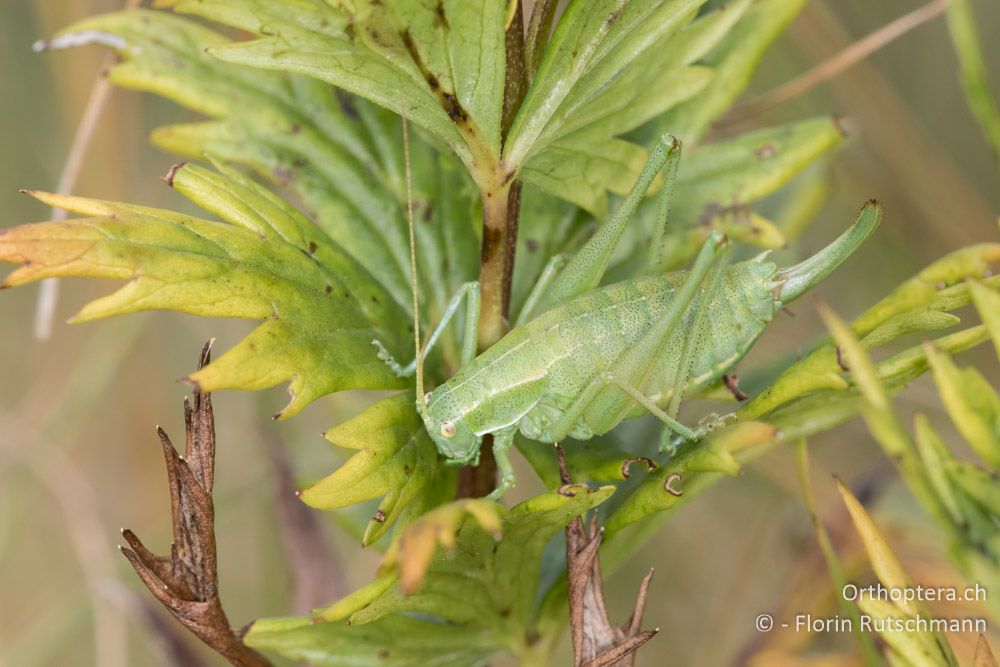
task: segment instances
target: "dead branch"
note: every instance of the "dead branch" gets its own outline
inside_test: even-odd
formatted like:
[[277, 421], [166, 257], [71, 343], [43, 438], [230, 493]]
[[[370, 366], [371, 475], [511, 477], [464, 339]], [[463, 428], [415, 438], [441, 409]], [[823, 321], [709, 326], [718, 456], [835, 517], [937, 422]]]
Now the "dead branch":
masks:
[[[653, 573], [652, 568], [641, 583], [632, 615], [628, 622], [619, 627], [611, 623], [605, 603], [604, 586], [600, 568], [599, 549], [604, 534], [595, 515], [586, 527], [583, 518], [577, 517], [566, 527], [568, 588], [571, 628], [576, 667], [633, 667], [636, 650], [654, 636], [659, 630], [640, 630], [649, 588]], [[567, 468], [563, 448], [556, 446], [564, 494], [574, 494], [573, 485]]]
[[[183, 625], [211, 648], [238, 667], [266, 667], [272, 665], [266, 658], [244, 644], [239, 633], [232, 629], [220, 602], [218, 591], [217, 560], [212, 493], [214, 480], [215, 442], [214, 418], [209, 394], [194, 390], [193, 401], [185, 400], [186, 449], [184, 457], [180, 456], [162, 428], [157, 428], [167, 467], [173, 529], [173, 542], [169, 556], [158, 556], [149, 551], [131, 530], [123, 530], [122, 534], [130, 548], [119, 547], [152, 595]], [[199, 363], [199, 369], [209, 363], [211, 340], [203, 347]]]

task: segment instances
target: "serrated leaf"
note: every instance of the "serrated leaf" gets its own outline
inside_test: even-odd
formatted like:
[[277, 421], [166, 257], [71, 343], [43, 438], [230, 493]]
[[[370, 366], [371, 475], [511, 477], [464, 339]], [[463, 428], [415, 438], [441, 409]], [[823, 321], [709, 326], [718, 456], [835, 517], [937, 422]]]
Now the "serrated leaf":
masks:
[[172, 170], [169, 179], [179, 191], [226, 216], [228, 222], [217, 222], [145, 207], [34, 192], [41, 201], [91, 218], [14, 227], [0, 232], [0, 261], [23, 264], [3, 281], [3, 286], [19, 285], [54, 276], [103, 277], [129, 281], [119, 291], [86, 305], [74, 319], [80, 321], [151, 309], [168, 309], [204, 316], [265, 320], [246, 338], [208, 366], [189, 377], [206, 392], [224, 388], [261, 389], [291, 380], [292, 401], [279, 415], [290, 416], [321, 395], [348, 388], [388, 389], [404, 386], [377, 356], [371, 340], [376, 337], [395, 350], [406, 349], [399, 337], [405, 330], [405, 318], [397, 305], [361, 265], [354, 261], [304, 216], [260, 186], [231, 172], [223, 177], [191, 164]]
[[[570, 108], [577, 106], [606, 85], [638, 56], [672, 33], [692, 17], [704, 0], [656, 0], [630, 3], [626, 0], [574, 0], [565, 10], [546, 49], [541, 63], [510, 130], [504, 158], [514, 165], [525, 165], [550, 142], [558, 138], [564, 119], [558, 114], [564, 103]], [[573, 98], [574, 94], [581, 96], [578, 101]]]
[[441, 465], [438, 453], [414, 407], [414, 394], [407, 392], [376, 403], [357, 416], [327, 431], [324, 436], [337, 446], [360, 450], [332, 474], [302, 491], [299, 497], [309, 505], [322, 509], [336, 509], [384, 496], [374, 518], [370, 521], [362, 541], [366, 545], [374, 543], [402, 516], [415, 517], [453, 496], [456, 479], [456, 470]]
[[438, 550], [429, 564], [422, 586], [408, 596], [392, 590], [350, 618], [353, 623], [365, 623], [389, 614], [404, 612], [423, 614], [467, 626], [469, 631], [507, 638], [514, 642], [522, 642], [535, 605], [542, 554], [549, 542], [571, 519], [600, 504], [614, 492], [614, 487], [608, 486], [589, 490], [581, 485], [572, 496], [553, 491], [529, 499], [510, 509], [503, 517], [499, 539], [491, 524], [484, 529], [478, 521], [467, 520], [461, 525], [450, 553]]
[[700, 139], [715, 120], [726, 111], [747, 85], [765, 51], [780, 35], [805, 5], [806, 0], [758, 0], [718, 47], [706, 56], [704, 63], [715, 71], [713, 79], [702, 92], [685, 104], [667, 113], [654, 123], [660, 132], [670, 132], [691, 146]]
[[505, 5], [495, 2], [399, 0], [392, 2], [325, 3], [319, 0], [301, 0], [292, 14], [283, 5], [259, 0], [182, 0], [174, 5], [176, 11], [191, 13], [259, 35], [257, 39], [212, 48], [212, 55], [228, 62], [310, 76], [328, 82], [406, 117], [451, 148], [472, 171], [478, 158], [495, 161], [499, 156], [500, 119], [505, 68], [504, 31]]
[[[615, 491], [612, 486], [588, 489], [580, 485], [572, 495], [553, 491], [529, 499], [504, 512], [498, 504], [484, 500], [467, 500], [441, 507], [428, 523], [431, 540], [420, 540], [436, 547], [443, 534], [450, 549], [435, 549], [422, 585], [409, 596], [387, 586], [395, 580], [395, 566], [413, 555], [401, 547], [387, 557], [388, 572], [370, 586], [313, 617], [257, 620], [246, 637], [250, 645], [278, 652], [288, 657], [324, 665], [368, 664], [375, 646], [388, 648], [384, 664], [417, 665], [471, 665], [500, 650], [530, 653], [542, 555], [550, 540], [574, 518], [605, 501]], [[410, 528], [422, 531], [417, 523]]]
[[[250, 167], [263, 176], [294, 191], [315, 215], [317, 224], [349, 254], [368, 265], [380, 267], [373, 275], [407, 313], [411, 305], [400, 120], [393, 114], [311, 78], [232, 65], [206, 54], [206, 49], [228, 43], [229, 39], [192, 21], [165, 13], [139, 10], [92, 17], [63, 30], [49, 45], [57, 47], [91, 33], [106, 34], [118, 39], [116, 52], [122, 60], [110, 69], [109, 78], [116, 85], [156, 93], [216, 120], [167, 126], [154, 131], [151, 138], [159, 147], [197, 160], [208, 154]], [[476, 193], [464, 171], [450, 156], [437, 155], [415, 135], [412, 142], [415, 200], [418, 219], [435, 224], [417, 225], [424, 315], [438, 314], [449, 296], [476, 273]]]

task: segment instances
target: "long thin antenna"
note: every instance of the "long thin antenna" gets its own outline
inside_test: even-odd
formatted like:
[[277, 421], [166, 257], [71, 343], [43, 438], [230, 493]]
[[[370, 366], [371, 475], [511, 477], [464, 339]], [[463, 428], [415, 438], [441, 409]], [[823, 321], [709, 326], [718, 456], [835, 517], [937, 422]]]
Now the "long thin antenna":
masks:
[[411, 269], [411, 286], [413, 306], [414, 328], [415, 364], [417, 403], [427, 409], [424, 397], [423, 362], [419, 331], [420, 327], [418, 285], [413, 207], [412, 176], [408, 122], [405, 116], [402, 116], [403, 147], [407, 202], [407, 215]]

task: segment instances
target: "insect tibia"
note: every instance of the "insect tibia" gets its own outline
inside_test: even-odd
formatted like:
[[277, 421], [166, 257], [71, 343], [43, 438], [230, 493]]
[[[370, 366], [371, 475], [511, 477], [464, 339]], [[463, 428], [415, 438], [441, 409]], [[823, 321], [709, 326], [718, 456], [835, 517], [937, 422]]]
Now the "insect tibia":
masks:
[[416, 359], [405, 367], [400, 365], [382, 343], [378, 339], [374, 339], [370, 342], [378, 349], [377, 357], [384, 362], [396, 376], [402, 378], [411, 376], [415, 373]]
[[776, 280], [775, 298], [785, 304], [789, 303], [820, 283], [858, 248], [863, 241], [878, 227], [882, 217], [882, 209], [878, 202], [870, 201], [864, 207], [855, 223], [838, 238], [813, 256], [796, 265], [781, 270], [777, 273]]

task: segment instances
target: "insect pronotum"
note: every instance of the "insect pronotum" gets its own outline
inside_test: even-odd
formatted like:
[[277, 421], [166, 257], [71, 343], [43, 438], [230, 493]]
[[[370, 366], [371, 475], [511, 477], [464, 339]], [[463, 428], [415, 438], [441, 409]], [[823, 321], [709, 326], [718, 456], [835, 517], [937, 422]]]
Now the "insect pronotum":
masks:
[[[501, 481], [490, 497], [499, 498], [515, 484], [509, 453], [516, 430], [531, 440], [553, 444], [567, 437], [586, 439], [608, 432], [623, 420], [648, 412], [659, 418], [671, 433], [690, 441], [702, 438], [711, 425], [689, 428], [676, 419], [682, 396], [717, 382], [746, 354], [778, 310], [820, 282], [858, 248], [879, 224], [882, 214], [880, 204], [870, 200], [852, 226], [823, 250], [795, 266], [781, 269], [761, 255], [751, 260], [729, 265], [730, 243], [720, 231], [710, 233], [690, 270], [637, 278], [598, 288], [616, 245], [657, 173], [665, 172], [649, 267], [654, 267], [664, 243], [671, 191], [681, 151], [679, 140], [663, 135], [626, 199], [564, 267], [561, 256], [552, 259], [530, 294], [513, 328], [496, 344], [475, 357], [476, 328], [479, 320], [479, 284], [466, 283], [447, 305], [444, 315], [422, 349], [415, 333], [416, 358], [406, 368], [399, 365], [376, 340], [382, 358], [401, 376], [417, 373], [417, 410], [440, 453], [453, 465], [477, 465], [483, 436], [490, 433]], [[425, 395], [422, 368], [424, 356], [465, 299], [467, 304], [461, 368], [452, 378]]]

